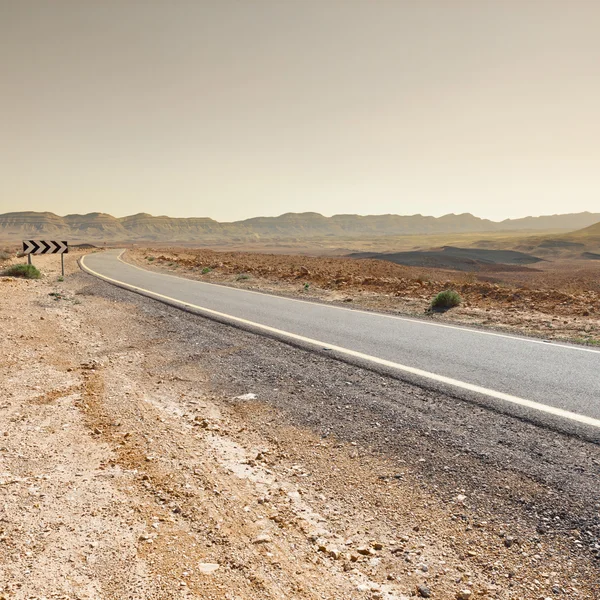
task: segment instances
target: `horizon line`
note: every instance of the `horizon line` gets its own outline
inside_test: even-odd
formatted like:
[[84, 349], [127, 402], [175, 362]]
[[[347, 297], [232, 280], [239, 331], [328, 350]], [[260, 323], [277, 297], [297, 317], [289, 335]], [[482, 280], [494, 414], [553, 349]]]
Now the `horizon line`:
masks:
[[536, 218], [591, 214], [600, 214], [588, 210], [579, 212], [530, 215], [519, 217], [507, 217], [503, 219], [497, 220], [477, 216], [470, 212], [456, 213], [448, 213], [438, 216], [417, 213], [409, 214], [391, 213], [369, 214], [347, 213], [337, 213], [328, 216], [314, 211], [292, 212], [285, 212], [278, 215], [268, 216], [260, 215], [232, 221], [219, 221], [209, 216], [197, 216], [175, 217], [167, 215], [158, 215], [142, 212], [124, 215], [119, 217], [100, 211], [95, 211], [84, 213], [72, 213], [60, 215], [51, 211], [38, 211], [26, 210], [24, 211], [12, 211], [0, 214], [0, 218], [10, 215], [14, 215], [31, 213], [41, 215], [48, 214], [63, 219], [68, 217], [100, 215], [104, 215], [117, 220], [121, 220], [142, 215], [155, 218], [182, 219], [180, 220], [195, 219], [210, 220], [220, 224], [233, 224], [258, 219], [276, 219], [290, 215], [315, 215], [327, 219], [352, 216], [365, 218], [372, 217], [416, 217], [438, 219], [442, 219], [446, 217], [472, 217], [484, 221], [499, 224], [509, 221], [513, 221]]

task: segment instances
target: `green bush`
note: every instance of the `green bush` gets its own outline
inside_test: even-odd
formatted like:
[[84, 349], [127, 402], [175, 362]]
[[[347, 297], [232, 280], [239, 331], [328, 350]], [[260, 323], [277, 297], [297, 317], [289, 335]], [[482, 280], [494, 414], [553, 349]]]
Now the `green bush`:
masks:
[[17, 264], [9, 267], [2, 273], [6, 276], [10, 276], [31, 279], [38, 279], [42, 276], [40, 272], [34, 265], [24, 264]]
[[433, 299], [431, 303], [431, 308], [435, 309], [436, 308], [441, 309], [446, 308], [450, 308], [458, 306], [462, 302], [460, 295], [456, 291], [452, 290], [446, 290], [437, 294]]
[[201, 272], [203, 274], [207, 274], [211, 272], [213, 270], [209, 267], [204, 267]]
[[250, 279], [250, 276], [247, 274], [239, 274], [236, 278], [237, 281], [241, 281]]
[[0, 251], [0, 262], [3, 262], [12, 258], [14, 255], [7, 251]]

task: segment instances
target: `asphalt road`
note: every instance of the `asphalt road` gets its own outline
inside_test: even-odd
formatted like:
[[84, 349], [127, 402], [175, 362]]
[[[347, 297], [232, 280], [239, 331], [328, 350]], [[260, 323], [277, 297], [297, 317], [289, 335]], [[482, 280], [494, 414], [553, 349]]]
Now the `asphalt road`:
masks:
[[412, 381], [417, 380], [427, 385], [449, 389], [458, 396], [479, 397], [500, 410], [535, 420], [545, 420], [600, 431], [600, 351], [573, 345], [549, 343], [544, 341], [470, 329], [296, 300], [195, 281], [141, 269], [118, 260], [119, 250], [87, 255], [82, 261], [82, 267], [92, 274], [171, 304], [179, 305], [202, 314], [326, 352], [360, 364], [366, 363]]

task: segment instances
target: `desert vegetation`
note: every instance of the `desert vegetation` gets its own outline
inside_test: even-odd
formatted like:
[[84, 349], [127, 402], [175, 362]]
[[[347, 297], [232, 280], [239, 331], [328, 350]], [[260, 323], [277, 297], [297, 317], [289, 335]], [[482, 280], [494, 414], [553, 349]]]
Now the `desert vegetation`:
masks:
[[436, 309], [447, 309], [455, 307], [460, 305], [461, 301], [461, 297], [456, 291], [452, 290], [444, 290], [436, 295], [431, 302], [431, 308]]
[[28, 279], [39, 279], [41, 276], [41, 272], [34, 265], [24, 264], [17, 264], [10, 266], [4, 270], [3, 275]]

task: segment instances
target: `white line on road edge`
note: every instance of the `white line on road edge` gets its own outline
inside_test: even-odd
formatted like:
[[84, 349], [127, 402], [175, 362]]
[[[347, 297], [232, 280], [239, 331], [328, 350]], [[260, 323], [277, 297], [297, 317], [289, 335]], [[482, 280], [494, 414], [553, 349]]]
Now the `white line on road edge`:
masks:
[[518, 397], [412, 367], [404, 365], [349, 349], [302, 336], [224, 313], [192, 304], [111, 278], [96, 272], [86, 265], [82, 256], [80, 263], [83, 269], [99, 278], [136, 292], [177, 305], [222, 318], [273, 334], [279, 337], [289, 339], [322, 349], [326, 348], [335, 352], [375, 364], [401, 371], [437, 382], [518, 405], [600, 429], [600, 420]]
[[574, 345], [562, 344], [557, 342], [500, 333], [493, 331], [486, 331], [465, 326], [431, 322], [423, 319], [405, 317], [372, 311], [368, 311], [354, 308], [349, 308], [321, 302], [316, 302], [272, 294], [266, 292], [236, 288], [221, 284], [210, 283], [146, 269], [137, 265], [125, 261], [121, 258], [125, 251], [124, 249], [116, 258], [125, 265], [139, 270], [146, 273], [169, 277], [182, 281], [187, 281], [206, 286], [217, 287], [224, 287], [235, 292], [265, 296], [281, 300], [294, 302], [343, 311], [362, 314], [374, 317], [392, 319], [419, 325], [457, 330], [464, 332], [503, 338], [529, 343], [542, 344], [549, 348], [559, 348], [600, 354], [600, 350]]

